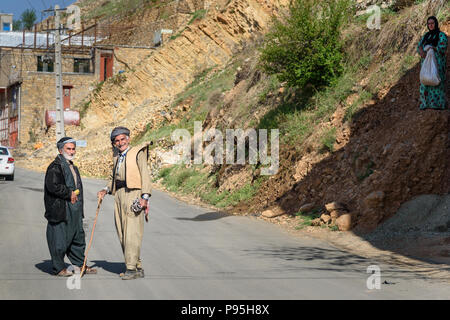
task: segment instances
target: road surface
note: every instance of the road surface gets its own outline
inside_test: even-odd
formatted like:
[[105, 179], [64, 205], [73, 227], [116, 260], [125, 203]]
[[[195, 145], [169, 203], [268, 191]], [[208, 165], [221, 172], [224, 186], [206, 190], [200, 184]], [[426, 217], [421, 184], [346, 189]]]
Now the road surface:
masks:
[[[146, 225], [141, 255], [145, 271], [145, 278], [128, 281], [121, 280], [118, 274], [124, 271], [123, 257], [115, 229], [113, 215], [113, 197], [107, 196], [102, 204], [89, 257], [90, 264], [98, 267], [98, 274], [82, 277], [78, 290], [73, 281], [69, 284], [66, 278], [59, 278], [50, 274], [51, 266], [45, 233], [47, 224], [44, 217], [43, 190], [43, 174], [17, 168], [15, 181], [0, 181], [0, 299], [231, 299], [409, 299], [448, 299], [450, 295], [450, 285], [439, 281], [423, 279], [413, 273], [380, 263], [382, 288], [369, 290], [367, 286], [367, 267], [378, 263], [356, 255], [342, 251], [316, 239], [294, 237], [277, 226], [251, 217], [229, 216], [183, 203], [156, 189], [151, 199], [150, 220]], [[97, 207], [96, 192], [106, 184], [101, 180], [84, 178], [85, 198], [85, 230], [88, 243]]]

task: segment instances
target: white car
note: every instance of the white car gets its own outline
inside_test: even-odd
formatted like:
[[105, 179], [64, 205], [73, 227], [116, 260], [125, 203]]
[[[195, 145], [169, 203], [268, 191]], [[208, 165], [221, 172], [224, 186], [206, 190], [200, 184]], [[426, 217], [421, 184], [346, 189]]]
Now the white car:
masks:
[[10, 151], [7, 147], [1, 146], [0, 147], [0, 177], [5, 177], [7, 181], [8, 180], [13, 181], [14, 179], [14, 174], [15, 168], [14, 161], [15, 161]]

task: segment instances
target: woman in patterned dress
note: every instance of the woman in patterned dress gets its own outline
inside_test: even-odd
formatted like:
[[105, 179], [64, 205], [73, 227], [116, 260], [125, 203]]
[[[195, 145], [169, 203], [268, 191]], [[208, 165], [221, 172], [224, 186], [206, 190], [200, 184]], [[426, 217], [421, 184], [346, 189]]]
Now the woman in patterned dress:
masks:
[[432, 108], [433, 109], [446, 109], [445, 83], [446, 79], [446, 56], [445, 56], [447, 48], [447, 36], [444, 32], [440, 31], [437, 19], [433, 16], [427, 19], [427, 26], [429, 31], [422, 37], [417, 47], [417, 50], [421, 57], [421, 62], [422, 64], [427, 53], [423, 50], [426, 45], [430, 45], [433, 47], [428, 50], [434, 50], [437, 63], [439, 76], [441, 80], [438, 86], [427, 86], [420, 83], [420, 109]]

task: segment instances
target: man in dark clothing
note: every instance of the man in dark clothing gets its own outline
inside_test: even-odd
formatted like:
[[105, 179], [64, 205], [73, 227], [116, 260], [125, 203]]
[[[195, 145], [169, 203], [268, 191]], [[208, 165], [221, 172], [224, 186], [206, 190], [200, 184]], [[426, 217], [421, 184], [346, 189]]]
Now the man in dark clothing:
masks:
[[[76, 152], [76, 141], [68, 136], [58, 140], [57, 147], [60, 153], [47, 169], [45, 179], [45, 190], [44, 194], [45, 210], [45, 217], [48, 221], [47, 230], [46, 235], [53, 266], [53, 272], [59, 276], [70, 276], [74, 274], [65, 268], [64, 258], [66, 254], [73, 266], [81, 268], [84, 262], [85, 255], [84, 254], [86, 246], [82, 220], [84, 218], [83, 207], [83, 188], [81, 178], [77, 167], [73, 165], [72, 160]], [[96, 273], [95, 269], [87, 267], [85, 272], [88, 274]]]

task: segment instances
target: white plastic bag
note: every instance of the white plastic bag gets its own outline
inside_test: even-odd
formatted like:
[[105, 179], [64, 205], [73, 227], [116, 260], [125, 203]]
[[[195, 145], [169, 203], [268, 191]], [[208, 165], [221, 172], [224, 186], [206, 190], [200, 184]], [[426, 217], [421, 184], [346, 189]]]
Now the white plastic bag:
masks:
[[428, 44], [424, 49], [427, 53], [425, 60], [423, 62], [420, 73], [420, 81], [423, 85], [430, 86], [438, 86], [441, 80], [438, 73], [437, 63], [436, 58], [434, 52]]

